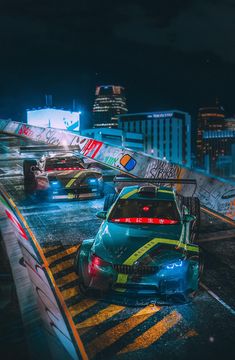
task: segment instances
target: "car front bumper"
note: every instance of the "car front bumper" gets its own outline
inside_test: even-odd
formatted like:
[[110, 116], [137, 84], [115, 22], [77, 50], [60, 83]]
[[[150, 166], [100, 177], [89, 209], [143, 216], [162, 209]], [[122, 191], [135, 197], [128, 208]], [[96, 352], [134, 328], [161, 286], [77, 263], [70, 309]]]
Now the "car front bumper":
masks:
[[129, 295], [130, 297], [147, 296], [153, 295], [155, 297], [175, 297], [179, 295], [186, 297], [191, 293], [197, 290], [198, 286], [198, 266], [197, 262], [193, 262], [187, 261], [182, 269], [159, 269], [155, 273], [150, 275], [128, 274], [121, 274], [114, 270], [112, 266], [101, 268], [97, 268], [95, 274], [90, 275], [86, 282], [87, 286], [92, 289], [99, 290], [103, 292], [113, 292], [117, 294]]

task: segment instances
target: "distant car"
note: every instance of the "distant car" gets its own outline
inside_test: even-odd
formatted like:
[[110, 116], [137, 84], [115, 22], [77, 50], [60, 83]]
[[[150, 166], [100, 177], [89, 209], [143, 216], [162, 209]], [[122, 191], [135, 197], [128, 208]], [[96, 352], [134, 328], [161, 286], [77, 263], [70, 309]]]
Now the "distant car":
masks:
[[104, 211], [98, 212], [97, 217], [103, 219], [102, 223], [95, 238], [83, 241], [75, 257], [75, 269], [79, 276], [79, 284], [81, 291], [86, 292], [91, 289], [122, 294], [126, 294], [134, 297], [151, 295], [160, 300], [179, 299], [184, 301], [197, 290], [199, 281], [203, 268], [203, 263], [200, 257], [199, 248], [195, 243], [198, 235], [200, 218], [200, 203], [196, 197], [183, 197], [179, 195], [171, 187], [157, 186], [143, 186], [137, 185], [124, 187], [120, 193], [108, 195], [105, 200]]
[[68, 155], [62, 154], [64, 155], [57, 154], [59, 155], [44, 156], [39, 160], [25, 160], [23, 164], [24, 186], [26, 193], [34, 193], [40, 196], [53, 200], [70, 199], [86, 199], [98, 197], [103, 197], [103, 180], [102, 173], [93, 169], [86, 169], [83, 160], [69, 154]]

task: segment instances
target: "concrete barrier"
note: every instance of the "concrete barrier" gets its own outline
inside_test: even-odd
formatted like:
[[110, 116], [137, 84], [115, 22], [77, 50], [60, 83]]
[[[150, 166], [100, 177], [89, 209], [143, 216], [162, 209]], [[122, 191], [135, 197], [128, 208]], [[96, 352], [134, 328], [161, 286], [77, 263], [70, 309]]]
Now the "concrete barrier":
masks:
[[[123, 172], [135, 177], [158, 178], [172, 178], [187, 179], [192, 178], [197, 180], [197, 187], [196, 194], [204, 206], [230, 219], [235, 220], [235, 183], [227, 180], [209, 176], [202, 172], [184, 167], [154, 158], [146, 154], [137, 152], [124, 148], [112, 146], [96, 140], [61, 130], [49, 128], [42, 128], [8, 120], [0, 120], [0, 132], [19, 136], [50, 145], [62, 146], [66, 149], [76, 148], [82, 155], [95, 160], [110, 167], [121, 170]], [[190, 195], [187, 185], [179, 188], [184, 195]]]
[[62, 359], [71, 359], [75, 360], [82, 359], [88, 359], [72, 319], [61, 294], [55, 283], [48, 264], [43, 252], [30, 229], [13, 201], [4, 190], [0, 186], [0, 204], [1, 212], [6, 218], [9, 223], [12, 227], [16, 238], [20, 246], [24, 260], [24, 264], [27, 268], [38, 304], [42, 320], [49, 335], [57, 341], [57, 347], [62, 347], [60, 352], [57, 348], [57, 356], [51, 358]]

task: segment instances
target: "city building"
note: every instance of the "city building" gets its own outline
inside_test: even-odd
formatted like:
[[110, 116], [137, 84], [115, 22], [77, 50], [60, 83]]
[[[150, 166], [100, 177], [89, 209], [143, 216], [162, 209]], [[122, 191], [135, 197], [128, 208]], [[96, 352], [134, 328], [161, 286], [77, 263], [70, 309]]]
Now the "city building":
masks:
[[42, 127], [49, 127], [61, 129], [78, 132], [80, 129], [80, 112], [70, 111], [62, 109], [58, 109], [50, 107], [43, 108], [35, 108], [27, 111], [27, 124]]
[[207, 151], [205, 157], [205, 167], [208, 172], [219, 176], [226, 177], [231, 177], [235, 176], [235, 128], [233, 129], [228, 129], [220, 131], [203, 131], [203, 139], [208, 145], [206, 149]]
[[145, 140], [145, 147], [144, 152], [158, 158], [166, 160], [175, 163], [190, 167], [191, 165], [191, 117], [188, 113], [176, 110], [169, 110], [169, 111], [128, 114], [120, 115], [118, 121], [118, 128], [128, 132], [134, 132], [144, 134]]
[[235, 130], [235, 118], [226, 118], [225, 121], [225, 129]]
[[217, 104], [216, 106], [212, 107], [204, 107], [199, 109], [198, 116], [197, 140], [196, 147], [197, 153], [196, 158], [197, 156], [197, 166], [205, 168], [205, 157], [208, 153], [209, 149], [207, 148], [210, 146], [206, 138], [203, 138], [203, 131], [222, 131], [225, 127], [225, 116], [223, 108]]
[[129, 148], [135, 151], [139, 151], [143, 152], [145, 147], [144, 146], [144, 135], [139, 133], [126, 132], [120, 129], [100, 128], [95, 128], [91, 129], [87, 129], [82, 131], [82, 135], [88, 137], [94, 138], [96, 140], [101, 141], [114, 146], [121, 146], [127, 148]]
[[95, 99], [93, 109], [93, 127], [117, 128], [118, 120], [118, 115], [123, 114], [127, 112], [126, 100], [123, 86], [111, 85], [106, 85], [104, 86], [96, 86]]

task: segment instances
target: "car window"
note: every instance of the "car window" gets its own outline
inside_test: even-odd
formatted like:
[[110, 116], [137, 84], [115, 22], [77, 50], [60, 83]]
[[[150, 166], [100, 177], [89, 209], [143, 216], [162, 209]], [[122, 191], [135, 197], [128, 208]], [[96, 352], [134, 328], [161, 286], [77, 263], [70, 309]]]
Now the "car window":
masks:
[[85, 168], [82, 161], [76, 158], [54, 158], [50, 159], [47, 159], [46, 162], [45, 171], [56, 170], [74, 170], [83, 169]]
[[176, 223], [180, 220], [180, 216], [176, 206], [175, 201], [159, 200], [142, 200], [138, 199], [134, 200], [124, 199], [119, 199], [115, 207], [111, 212], [108, 220], [113, 222], [132, 223], [138, 223], [161, 224], [172, 224]]

